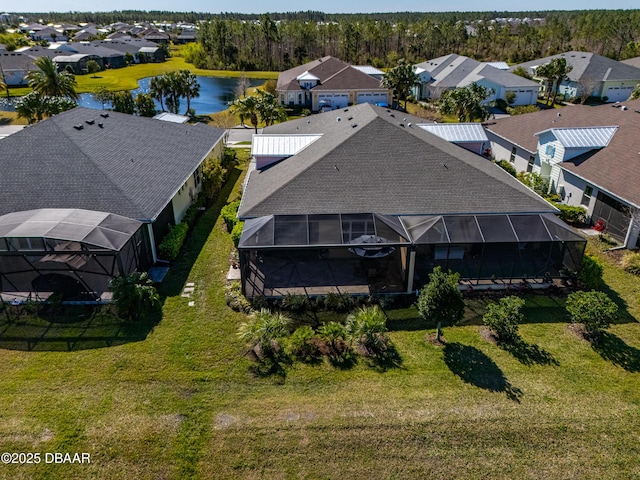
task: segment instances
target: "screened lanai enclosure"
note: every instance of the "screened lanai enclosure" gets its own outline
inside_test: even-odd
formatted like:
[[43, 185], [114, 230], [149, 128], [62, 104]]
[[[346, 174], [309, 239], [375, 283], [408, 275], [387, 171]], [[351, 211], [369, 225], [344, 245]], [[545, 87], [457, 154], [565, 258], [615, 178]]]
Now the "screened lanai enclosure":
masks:
[[75, 301], [100, 301], [104, 292], [108, 292], [111, 279], [118, 275], [131, 273], [149, 266], [148, 240], [143, 222], [108, 213], [77, 209], [40, 209], [8, 214], [0, 217], [0, 290], [3, 300], [11, 299], [41, 301], [46, 301], [54, 295], [60, 300]]
[[585, 239], [553, 214], [409, 216], [393, 216], [374, 214], [337, 214], [333, 215], [273, 215], [246, 220], [239, 247], [243, 289], [246, 296], [280, 296], [290, 293], [313, 295], [334, 292], [357, 294], [371, 294], [411, 292], [428, 282], [428, 274], [437, 266], [460, 273], [462, 282], [468, 285], [514, 284], [525, 281], [542, 283], [569, 277], [580, 269], [586, 243]]

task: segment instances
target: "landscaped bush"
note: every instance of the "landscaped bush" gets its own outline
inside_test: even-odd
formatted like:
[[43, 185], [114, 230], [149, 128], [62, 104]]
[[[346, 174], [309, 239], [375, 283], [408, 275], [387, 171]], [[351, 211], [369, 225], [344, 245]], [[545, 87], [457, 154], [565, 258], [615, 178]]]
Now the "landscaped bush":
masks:
[[317, 333], [322, 343], [321, 349], [322, 353], [328, 356], [330, 361], [335, 364], [343, 364], [351, 359], [352, 348], [349, 339], [349, 335], [345, 326], [339, 323], [331, 321], [320, 326]]
[[350, 336], [357, 344], [361, 352], [365, 355], [380, 355], [386, 350], [389, 344], [389, 338], [386, 334], [387, 330], [386, 323], [386, 317], [383, 311], [376, 305], [369, 307], [364, 307], [349, 315], [346, 322], [346, 329]]
[[570, 224], [575, 225], [584, 225], [586, 221], [587, 213], [583, 207], [579, 206], [572, 206], [560, 203], [553, 202], [554, 206], [558, 208], [560, 211], [559, 217], [564, 221]]
[[343, 294], [331, 292], [325, 296], [324, 301], [324, 305], [325, 309], [336, 312], [347, 312], [352, 308], [354, 303], [353, 299], [350, 295], [345, 293]]
[[287, 293], [282, 299], [281, 304], [280, 304], [283, 309], [298, 313], [303, 312], [309, 308], [310, 304], [308, 299], [306, 295], [301, 294], [297, 294]]
[[537, 112], [540, 110], [536, 105], [525, 105], [527, 106], [522, 105], [524, 106], [509, 107], [506, 112], [513, 116], [514, 115], [518, 115]]
[[241, 237], [244, 225], [244, 222], [237, 222], [233, 228], [231, 232], [231, 238], [236, 248], [238, 247]]
[[238, 280], [230, 283], [225, 286], [225, 301], [227, 305], [231, 308], [236, 311], [247, 313], [251, 311], [252, 304], [242, 295], [241, 284]]
[[636, 275], [640, 275], [640, 253], [629, 252], [623, 257], [622, 264], [622, 268], [629, 273], [635, 274]]
[[111, 290], [113, 293], [113, 300], [120, 317], [132, 320], [139, 320], [144, 318], [158, 309], [160, 305], [160, 298], [152, 281], [146, 272], [135, 272], [129, 275], [115, 277], [111, 282]]
[[178, 255], [188, 233], [188, 225], [185, 223], [180, 223], [174, 226], [169, 226], [169, 232], [167, 233], [158, 247], [159, 254], [163, 259], [170, 260], [174, 260]]
[[238, 221], [237, 216], [238, 208], [239, 210], [240, 200], [237, 200], [226, 205], [220, 210], [220, 215], [223, 219], [227, 227], [227, 231], [231, 232]]
[[301, 326], [287, 339], [286, 346], [286, 350], [289, 355], [294, 358], [301, 361], [311, 363], [316, 361], [320, 358], [322, 354], [319, 347], [319, 340], [313, 329], [309, 326]]
[[604, 292], [591, 291], [589, 292], [574, 292], [567, 297], [566, 305], [566, 309], [570, 316], [572, 322], [582, 324], [591, 339], [597, 341], [602, 330], [609, 328], [610, 324], [617, 318], [618, 307]]
[[518, 326], [524, 319], [524, 315], [520, 312], [525, 303], [523, 299], [514, 296], [510, 296], [500, 299], [498, 303], [492, 303], [487, 306], [487, 310], [483, 318], [483, 323], [493, 331], [501, 342], [507, 343], [512, 342], [518, 338]]
[[517, 173], [515, 167], [509, 162], [504, 159], [496, 162], [495, 163], [514, 177], [516, 177]]
[[583, 258], [582, 265], [580, 272], [579, 279], [584, 289], [589, 290], [599, 290], [603, 285], [603, 265], [597, 258], [586, 253]]
[[518, 172], [516, 176], [517, 179], [540, 195], [545, 196], [549, 190], [549, 181], [545, 179], [540, 175], [534, 172]]
[[438, 265], [429, 275], [429, 282], [421, 291], [417, 303], [417, 307], [420, 314], [424, 319], [435, 323], [444, 322], [452, 324], [461, 319], [464, 313], [464, 302], [461, 293], [458, 288], [458, 282], [461, 276], [457, 273], [444, 273]]
[[273, 313], [267, 309], [263, 309], [251, 313], [247, 322], [240, 324], [238, 331], [238, 336], [243, 340], [250, 344], [253, 351], [259, 360], [269, 359], [279, 361], [284, 360], [284, 353], [282, 347], [282, 341], [288, 334], [288, 328], [291, 322], [290, 318], [280, 313]]

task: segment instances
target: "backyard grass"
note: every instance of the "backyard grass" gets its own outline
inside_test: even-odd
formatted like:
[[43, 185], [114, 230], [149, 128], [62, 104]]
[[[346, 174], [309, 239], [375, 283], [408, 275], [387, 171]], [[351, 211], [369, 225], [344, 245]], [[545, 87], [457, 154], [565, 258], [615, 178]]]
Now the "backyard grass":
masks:
[[[296, 364], [282, 377], [258, 377], [251, 374], [245, 346], [237, 339], [237, 327], [246, 317], [225, 307], [223, 291], [232, 243], [217, 214], [226, 201], [238, 198], [243, 172], [236, 168], [219, 201], [202, 216], [179, 260], [173, 266], [161, 289], [164, 299], [162, 318], [119, 333], [101, 329], [107, 318], [95, 319], [104, 337], [116, 336], [112, 346], [78, 342], [70, 345], [53, 342], [47, 349], [46, 334], [74, 324], [49, 324], [49, 331], [33, 333], [37, 347], [27, 352], [26, 342], [1, 345], [0, 356], [0, 452], [90, 452], [90, 465], [0, 465], [0, 478], [34, 479], [187, 478], [245, 479], [334, 478], [365, 479], [458, 478], [525, 479], [530, 478], [597, 479], [640, 478], [640, 333], [639, 280], [607, 264], [604, 278], [626, 313], [597, 350], [566, 328], [562, 297], [528, 296], [525, 323], [519, 328], [525, 343], [519, 351], [508, 351], [482, 339], [479, 323], [487, 300], [471, 301], [462, 325], [444, 328], [445, 346], [436, 346], [424, 340], [433, 330], [420, 320], [414, 307], [387, 311], [392, 339], [402, 359], [401, 367], [381, 372], [361, 360], [349, 370], [323, 365]], [[9, 327], [15, 336], [29, 335], [21, 317], [11, 323], [1, 318], [0, 339]], [[185, 282], [195, 282], [195, 292], [190, 299], [181, 296]], [[79, 318], [77, 326], [93, 321]]]

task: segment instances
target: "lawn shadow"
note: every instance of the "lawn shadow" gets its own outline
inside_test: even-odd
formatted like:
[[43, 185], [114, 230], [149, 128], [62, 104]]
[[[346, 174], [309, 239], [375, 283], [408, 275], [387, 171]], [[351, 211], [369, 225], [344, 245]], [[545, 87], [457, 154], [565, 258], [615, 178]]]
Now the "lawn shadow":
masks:
[[189, 234], [187, 239], [177, 259], [172, 263], [168, 273], [163, 281], [159, 286], [158, 290], [163, 299], [170, 296], [176, 296], [180, 294], [196, 260], [207, 240], [218, 219], [221, 209], [227, 204], [227, 200], [242, 172], [240, 168], [236, 167], [228, 173], [227, 181], [219, 193], [216, 200], [212, 206], [207, 209]]
[[102, 305], [58, 305], [54, 312], [47, 306], [42, 306], [29, 312], [24, 312], [18, 315], [2, 311], [0, 319], [0, 348], [11, 350], [36, 351], [73, 351], [102, 348], [145, 340], [162, 318], [160, 310], [143, 321], [129, 321], [119, 318], [111, 307]]
[[403, 360], [399, 352], [395, 346], [389, 342], [383, 350], [375, 352], [366, 356], [366, 363], [372, 368], [381, 373], [383, 373], [391, 369], [396, 369], [402, 367]]
[[530, 344], [520, 337], [518, 337], [511, 342], [499, 344], [500, 348], [508, 352], [516, 358], [521, 363], [528, 366], [535, 365], [551, 365], [558, 366], [559, 362], [555, 359], [551, 353], [540, 347], [536, 344]]
[[480, 388], [494, 392], [504, 392], [509, 399], [519, 403], [523, 393], [520, 389], [514, 386], [508, 381], [500, 368], [486, 355], [478, 349], [474, 347], [455, 342], [453, 343], [447, 343], [444, 348], [444, 360], [450, 370], [465, 382]]
[[601, 332], [599, 342], [592, 342], [592, 348], [604, 359], [609, 361], [615, 365], [619, 366], [629, 372], [634, 373], [640, 372], [640, 349], [629, 345], [616, 335], [609, 332]]
[[613, 322], [616, 324], [637, 323], [639, 321], [634, 316], [629, 313], [628, 309], [628, 305], [626, 301], [613, 289], [605, 283], [600, 290], [609, 296], [609, 298], [615, 302], [618, 306], [618, 314], [616, 320]]

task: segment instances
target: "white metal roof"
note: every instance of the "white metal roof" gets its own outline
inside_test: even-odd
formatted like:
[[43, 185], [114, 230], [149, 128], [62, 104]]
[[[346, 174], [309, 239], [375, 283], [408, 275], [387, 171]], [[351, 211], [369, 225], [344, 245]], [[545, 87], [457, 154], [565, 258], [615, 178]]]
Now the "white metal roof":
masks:
[[481, 124], [477, 123], [457, 123], [455, 124], [418, 124], [419, 127], [430, 132], [439, 137], [450, 142], [458, 143], [475, 142], [485, 142], [489, 140]]
[[323, 135], [318, 134], [313, 135], [253, 135], [251, 152], [252, 156], [276, 156], [280, 157], [293, 156], [314, 142]]
[[162, 112], [162, 113], [155, 115], [153, 118], [158, 120], [182, 124], [187, 123], [189, 117], [182, 115], [172, 113], [168, 112]]
[[509, 67], [507, 63], [503, 61], [499, 61], [497, 62], [484, 62], [484, 64], [488, 65], [501, 70], [509, 70]]
[[555, 136], [565, 148], [599, 148], [606, 147], [612, 139], [618, 128], [617, 126], [605, 126], [601, 127], [560, 128], [549, 129], [535, 134], [537, 136], [546, 132], [552, 132]]
[[303, 72], [303, 73], [296, 77], [296, 80], [300, 81], [301, 80], [313, 80], [317, 81], [321, 80], [316, 76], [312, 74], [307, 71]]
[[386, 73], [385, 72], [376, 68], [372, 66], [367, 65], [364, 65], [360, 66], [354, 66], [352, 67], [366, 74], [371, 75], [383, 75]]

